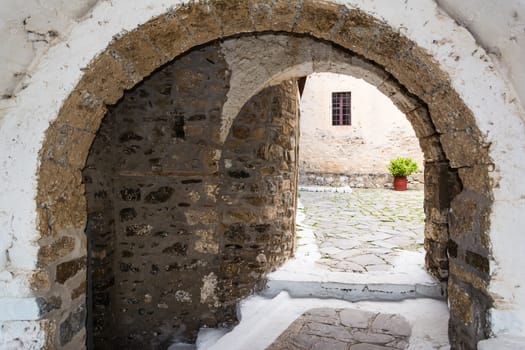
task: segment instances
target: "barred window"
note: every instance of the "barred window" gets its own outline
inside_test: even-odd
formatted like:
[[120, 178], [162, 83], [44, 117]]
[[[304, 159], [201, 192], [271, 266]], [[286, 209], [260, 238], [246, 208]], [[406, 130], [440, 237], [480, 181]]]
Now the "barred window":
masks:
[[336, 126], [339, 125], [351, 125], [351, 92], [333, 92], [332, 95], [332, 125]]

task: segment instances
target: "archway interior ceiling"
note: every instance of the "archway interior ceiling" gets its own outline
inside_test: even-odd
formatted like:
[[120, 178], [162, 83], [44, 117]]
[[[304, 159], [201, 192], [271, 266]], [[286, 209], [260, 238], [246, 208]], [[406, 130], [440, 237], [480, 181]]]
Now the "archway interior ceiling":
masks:
[[[68, 292], [80, 283], [85, 273], [85, 242], [83, 236], [86, 219], [86, 203], [80, 170], [84, 167], [91, 144], [109, 105], [116, 104], [125, 90], [131, 88], [160, 66], [194, 47], [222, 38], [221, 42], [214, 44], [225, 63], [223, 74], [229, 78], [227, 93], [220, 107], [221, 113], [212, 122], [207, 140], [212, 148], [208, 163], [226, 167], [224, 157], [228, 136], [237, 129], [232, 128], [240, 111], [251, 98], [268, 86], [316, 71], [326, 71], [348, 74], [367, 80], [391, 98], [412, 123], [425, 156], [425, 193], [427, 268], [439, 279], [447, 281], [451, 308], [452, 339], [474, 347], [478, 339], [488, 336], [486, 312], [492, 303], [487, 291], [489, 243], [487, 236], [492, 195], [490, 191], [488, 146], [484, 142], [472, 116], [437, 65], [428, 55], [408, 40], [385, 25], [359, 11], [328, 3], [301, 1], [295, 8], [287, 2], [275, 1], [270, 7], [265, 3], [225, 2], [218, 1], [211, 4], [195, 4], [181, 7], [166, 15], [157, 18], [118, 38], [88, 67], [82, 80], [64, 104], [57, 119], [49, 129], [41, 156], [38, 203], [41, 233], [40, 267], [53, 281], [35, 278], [33, 288], [45, 299], [60, 296], [63, 301], [43, 314], [50, 323], [59, 325], [58, 341], [65, 344], [72, 339], [61, 333], [64, 326], [83, 313], [82, 288], [73, 296]], [[232, 301], [201, 294], [200, 299], [212, 304]], [[214, 282], [208, 273], [208, 286], [231, 282], [227, 279]], [[284, 202], [291, 210], [285, 216], [292, 217], [293, 203], [287, 198]], [[264, 158], [272, 158], [274, 147], [262, 152]], [[255, 250], [247, 259], [263, 260]], [[174, 125], [174, 135], [189, 131]], [[252, 33], [226, 39], [230, 34]], [[152, 76], [163, 74], [164, 67]], [[238, 215], [237, 220], [249, 220]], [[288, 33], [272, 34], [267, 31]]]

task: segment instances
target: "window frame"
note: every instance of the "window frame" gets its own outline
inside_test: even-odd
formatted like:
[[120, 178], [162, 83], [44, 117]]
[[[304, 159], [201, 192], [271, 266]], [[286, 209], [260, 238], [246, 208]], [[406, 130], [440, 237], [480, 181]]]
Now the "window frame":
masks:
[[352, 126], [351, 109], [351, 91], [338, 91], [336, 92], [332, 92], [331, 97], [331, 122], [332, 126]]

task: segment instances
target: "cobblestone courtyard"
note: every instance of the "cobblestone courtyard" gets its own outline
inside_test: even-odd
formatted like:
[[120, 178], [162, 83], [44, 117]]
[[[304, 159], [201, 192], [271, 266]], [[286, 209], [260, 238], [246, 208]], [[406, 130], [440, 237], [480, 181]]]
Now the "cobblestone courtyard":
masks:
[[425, 350], [436, 349], [445, 350], [450, 348], [447, 335], [448, 309], [439, 285], [424, 269], [424, 231], [423, 190], [411, 190], [399, 192], [386, 189], [338, 189], [318, 187], [300, 191], [297, 219], [297, 247], [295, 257], [270, 274], [264, 291], [243, 301], [240, 306], [241, 322], [232, 332], [218, 335], [219, 340], [215, 340], [212, 334], [201, 337], [199, 349], [220, 350], [244, 349], [289, 350], [339, 349], [344, 350]]
[[384, 189], [354, 189], [348, 193], [317, 192], [301, 191], [299, 197], [305, 217], [304, 222], [298, 225], [298, 244], [301, 245], [301, 232], [306, 225], [313, 230], [321, 256], [317, 263], [332, 271], [365, 273], [375, 271], [383, 271], [387, 272], [405, 261], [399, 257], [407, 252], [418, 252], [422, 258], [424, 253], [423, 242], [424, 223], [423, 202], [423, 190], [410, 190], [401, 192]]
[[[297, 261], [309, 261], [330, 283], [332, 276], [354, 275], [354, 281], [365, 280], [372, 275], [391, 278], [394, 283], [400, 271], [423, 271], [424, 259], [424, 219], [423, 202], [424, 194], [423, 190], [394, 191], [387, 189], [355, 189], [338, 192], [325, 192], [328, 188], [311, 188], [299, 192], [299, 211], [297, 223]], [[408, 349], [411, 326], [403, 316], [384, 313], [387, 309], [376, 314], [351, 308], [339, 310], [326, 308], [309, 310], [296, 320], [268, 349], [276, 350], [287, 349], [339, 349], [343, 350], [374, 349]], [[414, 340], [411, 349], [449, 349], [446, 340], [422, 342]], [[336, 316], [347, 313], [353, 314], [349, 323]], [[388, 290], [388, 285], [380, 286], [372, 282], [373, 288]], [[374, 326], [376, 320], [385, 320], [380, 328]], [[289, 270], [301, 269], [301, 262]], [[302, 269], [308, 270], [308, 265], [303, 265]], [[353, 323], [362, 319], [361, 325]], [[342, 288], [344, 292], [350, 289]]]

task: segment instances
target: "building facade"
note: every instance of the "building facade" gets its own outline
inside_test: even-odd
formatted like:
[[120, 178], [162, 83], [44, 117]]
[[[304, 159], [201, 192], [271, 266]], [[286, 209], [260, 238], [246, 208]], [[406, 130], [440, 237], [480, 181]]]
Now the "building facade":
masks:
[[[423, 157], [418, 140], [410, 123], [389, 98], [372, 85], [350, 76], [327, 73], [314, 73], [307, 78], [301, 98], [300, 121], [301, 128], [299, 166], [301, 184], [361, 187], [366, 188], [379, 188], [391, 186], [392, 180], [388, 173], [387, 167], [390, 160], [399, 157], [410, 157], [416, 161], [420, 171], [411, 178], [421, 186], [423, 181], [422, 172], [424, 168]], [[348, 109], [343, 108], [343, 104], [348, 104]]]

